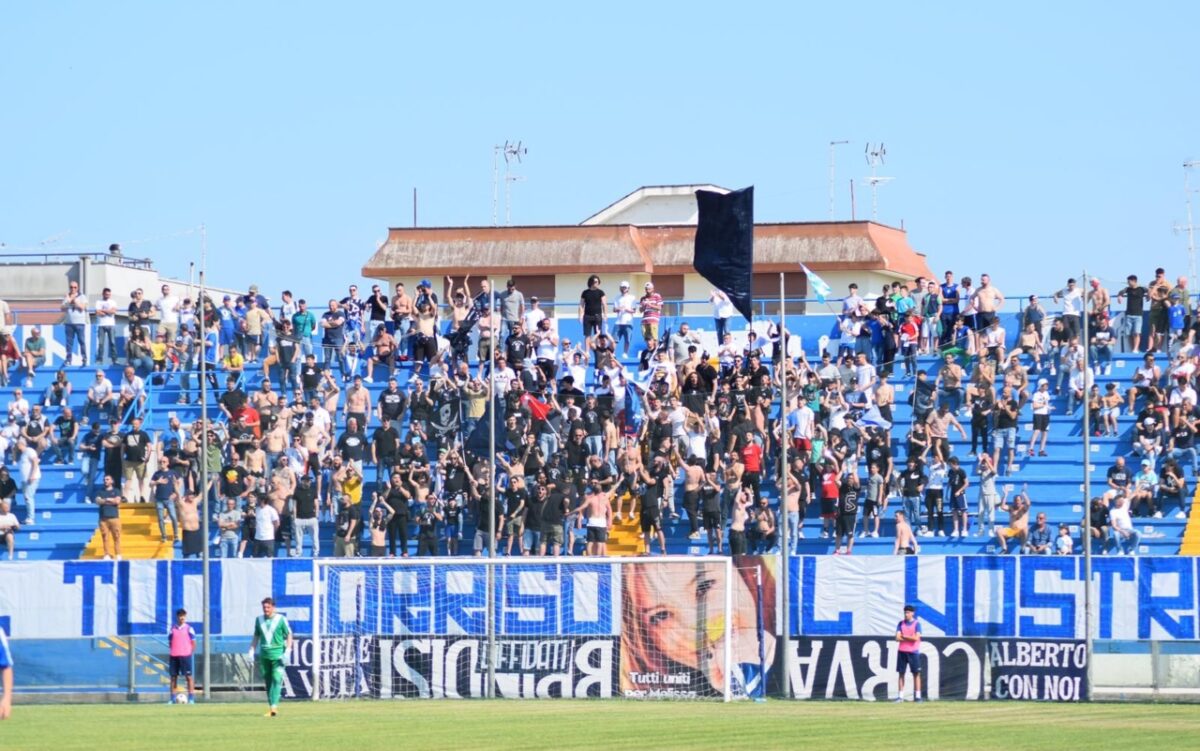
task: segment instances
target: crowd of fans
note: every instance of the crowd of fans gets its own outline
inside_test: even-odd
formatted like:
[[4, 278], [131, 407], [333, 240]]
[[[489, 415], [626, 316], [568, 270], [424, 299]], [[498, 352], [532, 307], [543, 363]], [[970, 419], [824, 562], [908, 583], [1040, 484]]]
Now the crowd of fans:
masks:
[[[98, 506], [106, 555], [120, 556], [120, 502], [156, 503], [162, 539], [181, 541], [187, 557], [212, 544], [220, 555], [409, 555], [413, 536], [417, 555], [485, 553], [493, 542], [502, 554], [604, 554], [612, 526], [634, 519], [647, 553], [666, 551], [665, 525], [686, 522], [690, 538], [714, 553], [777, 551], [781, 525], [793, 541], [816, 532], [850, 555], [856, 538], [879, 537], [884, 517], [894, 520], [894, 551], [915, 555], [924, 537], [995, 537], [999, 550], [1066, 555], [1080, 550], [1066, 522], [1054, 529], [1008, 481], [1045, 456], [1054, 413], [1086, 414], [1096, 436], [1119, 435], [1122, 409], [1137, 416], [1130, 437], [1137, 473], [1118, 460], [1088, 511], [1095, 550], [1136, 552], [1141, 538], [1131, 516], [1186, 515], [1197, 465], [1196, 346], [1200, 315], [1191, 314], [1186, 278], [1170, 284], [1161, 268], [1144, 287], [1134, 275], [1114, 294], [1095, 279], [1083, 290], [1072, 280], [1051, 296], [1058, 315], [1049, 314], [1036, 294], [1023, 301], [1014, 337], [1005, 330], [1004, 297], [988, 277], [898, 282], [868, 299], [850, 284], [827, 349], [810, 360], [775, 323], [737, 347], [728, 326], [733, 307], [719, 290], [711, 295], [716, 341], [707, 341], [683, 323], [662, 331], [664, 301], [650, 282], [636, 298], [625, 281], [611, 300], [593, 275], [578, 302], [581, 341], [560, 337], [538, 301], [509, 281], [503, 291], [446, 278], [444, 305], [426, 279], [411, 294], [402, 285], [328, 300], [319, 313], [286, 290], [274, 306], [252, 285], [246, 295], [193, 302], [164, 285], [153, 302], [137, 289], [124, 313], [129, 329], [118, 338], [118, 309], [108, 289], [92, 304], [73, 282], [62, 302], [69, 366], [124, 364], [118, 385], [100, 368], [84, 394], [76, 394], [62, 370], [41, 394], [28, 393], [46, 360], [46, 343], [35, 326], [18, 347], [6, 306], [0, 301], [0, 383], [18, 378], [0, 435], [0, 536], [11, 550], [19, 525], [12, 509], [18, 495], [33, 526], [42, 463], [81, 464], [83, 495]], [[201, 370], [211, 385], [210, 423], [182, 424], [176, 417], [152, 437], [141, 426], [150, 389], [177, 388], [179, 403], [199, 402]], [[1095, 381], [1110, 374], [1115, 349], [1146, 353], [1128, 385]], [[899, 380], [911, 405], [912, 419], [893, 421]], [[321, 525], [333, 526], [333, 550], [320, 549]], [[954, 453], [949, 440], [969, 433], [970, 452]], [[918, 367], [919, 355], [941, 358], [929, 372]], [[201, 538], [201, 515], [211, 518], [212, 540]], [[1021, 422], [1033, 423], [1029, 442], [1019, 438]], [[388, 382], [380, 393], [366, 387], [376, 379]]]

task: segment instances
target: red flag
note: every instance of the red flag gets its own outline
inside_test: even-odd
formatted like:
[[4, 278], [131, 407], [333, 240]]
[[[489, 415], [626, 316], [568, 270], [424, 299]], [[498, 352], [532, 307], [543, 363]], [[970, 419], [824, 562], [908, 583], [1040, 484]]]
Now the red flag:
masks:
[[535, 398], [527, 392], [521, 395], [521, 402], [530, 412], [532, 417], [537, 420], [542, 421], [546, 419], [549, 413], [550, 409], [549, 405]]

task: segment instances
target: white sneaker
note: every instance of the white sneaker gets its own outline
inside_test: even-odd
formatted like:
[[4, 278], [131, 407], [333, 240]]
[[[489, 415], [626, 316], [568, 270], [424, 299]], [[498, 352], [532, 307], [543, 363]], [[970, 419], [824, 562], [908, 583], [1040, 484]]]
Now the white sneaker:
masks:
[[803, 531], [799, 530], [796, 534], [797, 539], [805, 539], [805, 535]]
[[1161, 511], [1157, 511], [1153, 514], [1153, 518], [1158, 519], [1164, 518], [1163, 517], [1163, 515]]
[[872, 532], [870, 536], [873, 538], [878, 538], [879, 536], [879, 532], [875, 531], [877, 532]]
[[688, 539], [693, 540], [698, 540], [702, 538], [702, 534], [698, 531], [697, 532], [690, 534]]
[[933, 537], [934, 533], [929, 530], [922, 530], [919, 534], [919, 536], [924, 537]]
[[1187, 518], [1187, 514], [1181, 510], [1175, 514], [1175, 518], [1180, 519], [1182, 519]]
[[830, 534], [826, 531], [822, 531], [821, 534], [821, 538], [824, 539], [828, 539]]
[[373, 378], [368, 376], [368, 377], [363, 378], [366, 383], [374, 383]]
[[29, 526], [33, 526], [35, 523], [35, 519], [32, 517], [27, 517], [24, 522], [24, 525]]
[[105, 555], [104, 557], [103, 555], [103, 560], [107, 561], [111, 561], [112, 559], [113, 558], [109, 555]]

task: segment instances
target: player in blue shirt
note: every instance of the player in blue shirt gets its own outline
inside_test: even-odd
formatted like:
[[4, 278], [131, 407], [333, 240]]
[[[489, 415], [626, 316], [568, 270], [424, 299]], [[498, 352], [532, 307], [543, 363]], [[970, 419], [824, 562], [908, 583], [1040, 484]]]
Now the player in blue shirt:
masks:
[[3, 628], [0, 628], [0, 688], [4, 692], [0, 699], [0, 720], [7, 719], [11, 712], [11, 699], [13, 691], [13, 673], [12, 660], [6, 633]]

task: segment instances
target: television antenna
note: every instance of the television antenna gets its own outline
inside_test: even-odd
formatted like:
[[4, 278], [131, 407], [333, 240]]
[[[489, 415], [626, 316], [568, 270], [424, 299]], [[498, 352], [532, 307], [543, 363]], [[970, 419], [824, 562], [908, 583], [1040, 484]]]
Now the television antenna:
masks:
[[525, 180], [524, 177], [511, 174], [511, 166], [514, 161], [519, 164], [527, 153], [527, 149], [520, 140], [513, 142], [506, 140], [503, 145], [493, 145], [493, 226], [498, 226], [499, 188], [500, 184], [499, 161], [503, 157], [505, 167], [503, 180], [505, 188], [506, 220], [506, 225], [511, 225], [511, 183]]
[[831, 222], [835, 220], [835, 184], [836, 180], [835, 163], [835, 152], [836, 146], [848, 144], [849, 140], [835, 140], [829, 142], [829, 219]]
[[872, 221], [878, 221], [878, 186], [893, 181], [893, 177], [877, 176], [878, 168], [885, 164], [886, 150], [885, 146], [882, 142], [874, 146], [868, 142], [865, 148], [864, 154], [871, 171], [871, 176], [865, 179], [871, 187], [872, 197]]
[[1174, 224], [1173, 229], [1176, 234], [1186, 232], [1188, 240], [1189, 280], [1193, 291], [1197, 289], [1196, 247], [1195, 242], [1195, 225], [1192, 212], [1192, 194], [1200, 192], [1200, 189], [1194, 189], [1190, 187], [1190, 175], [1192, 170], [1200, 166], [1200, 161], [1190, 160], [1182, 164], [1185, 171], [1185, 189], [1186, 225]]

